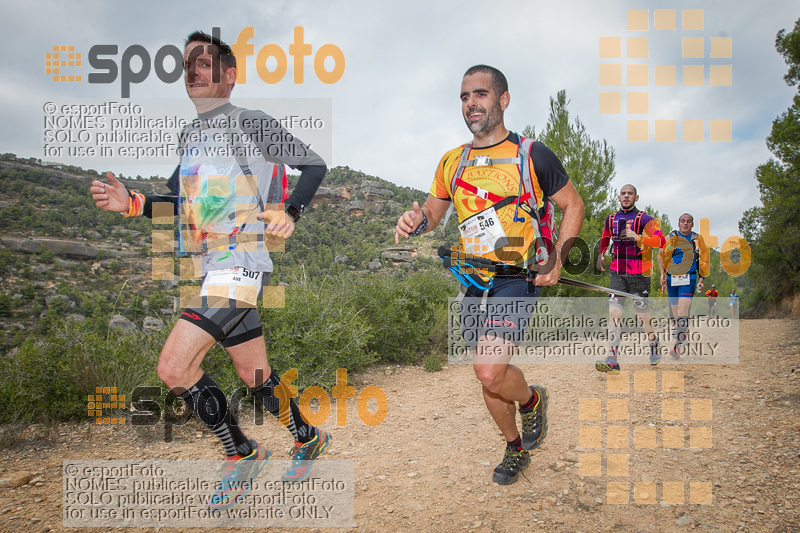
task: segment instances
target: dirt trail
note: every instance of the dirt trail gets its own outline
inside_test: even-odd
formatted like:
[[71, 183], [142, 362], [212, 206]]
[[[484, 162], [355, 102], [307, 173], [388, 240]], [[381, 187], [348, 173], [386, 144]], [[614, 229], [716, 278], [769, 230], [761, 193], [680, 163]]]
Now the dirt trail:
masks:
[[[383, 388], [389, 399], [389, 411], [384, 423], [370, 428], [357, 419], [355, 399], [349, 401], [347, 427], [336, 427], [333, 409], [324, 427], [334, 435], [328, 458], [355, 462], [355, 528], [341, 531], [498, 531], [710, 531], [800, 532], [800, 321], [788, 320], [742, 320], [739, 365], [711, 366], [662, 364], [655, 370], [643, 365], [622, 366], [626, 372], [612, 382], [586, 365], [523, 366], [529, 380], [544, 384], [550, 389], [549, 432], [546, 443], [534, 453], [525, 479], [505, 488], [491, 482], [491, 471], [501, 458], [503, 439], [484, 408], [477, 380], [468, 366], [449, 366], [439, 373], [427, 373], [418, 367], [383, 367], [349, 378], [357, 393], [369, 384]], [[18, 489], [0, 488], [0, 531], [77, 531], [62, 527], [62, 459], [217, 459], [221, 450], [214, 437], [193, 423], [175, 430], [173, 443], [162, 442], [163, 429], [82, 425], [62, 426], [47, 440], [33, 427], [12, 448], [0, 451], [0, 479], [25, 470], [33, 474], [34, 481]], [[288, 433], [269, 424], [257, 427], [243, 423], [246, 432], [283, 458], [290, 444]], [[598, 401], [603, 419], [587, 421]], [[120, 531], [158, 531], [153, 527]], [[109, 531], [105, 527], [85, 531]]]

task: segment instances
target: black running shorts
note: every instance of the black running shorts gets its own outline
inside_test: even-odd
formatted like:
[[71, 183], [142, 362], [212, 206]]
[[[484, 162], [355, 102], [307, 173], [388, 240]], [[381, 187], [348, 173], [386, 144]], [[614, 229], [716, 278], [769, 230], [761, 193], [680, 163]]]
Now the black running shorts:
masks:
[[[650, 288], [650, 277], [640, 274], [620, 274], [613, 270], [610, 270], [610, 288], [616, 290], [626, 292], [643, 297], [645, 300], [634, 300], [634, 308], [637, 313], [647, 312], [648, 308], [648, 300]], [[609, 306], [623, 307], [626, 297], [609, 294]]]
[[518, 345], [524, 340], [524, 335], [534, 311], [540, 290], [531, 282], [519, 277], [502, 277], [496, 276], [493, 280], [493, 286], [488, 292], [485, 306], [481, 306], [483, 291], [470, 286], [461, 302], [460, 322], [465, 342], [469, 348], [474, 349], [483, 336], [489, 339], [500, 338]]
[[[224, 298], [208, 294], [210, 281], [208, 275], [201, 280], [201, 296], [196, 299], [198, 304], [183, 309], [179, 318], [187, 321], [199, 327], [208, 333], [224, 347], [235, 346], [262, 336], [262, 326], [258, 309], [255, 304], [262, 291], [263, 287], [269, 284], [270, 272], [252, 272], [242, 269], [240, 278], [232, 277], [230, 298]], [[244, 300], [236, 299], [237, 279], [245, 278], [245, 285], [249, 287], [248, 297]], [[255, 293], [255, 300], [251, 297]]]

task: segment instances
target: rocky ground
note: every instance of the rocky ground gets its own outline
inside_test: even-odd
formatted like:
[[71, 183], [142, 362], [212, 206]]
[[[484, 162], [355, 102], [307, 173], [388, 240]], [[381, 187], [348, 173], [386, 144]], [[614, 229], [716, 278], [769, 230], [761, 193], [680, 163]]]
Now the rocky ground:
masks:
[[[440, 372], [427, 373], [418, 367], [381, 367], [349, 379], [357, 392], [372, 384], [385, 390], [389, 401], [388, 416], [379, 426], [366, 426], [357, 418], [355, 398], [349, 401], [347, 426], [336, 427], [333, 414], [323, 426], [334, 435], [328, 458], [353, 461], [355, 472], [355, 528], [342, 531], [499, 531], [709, 531], [800, 532], [800, 321], [775, 319], [741, 321], [740, 364], [711, 366], [662, 364], [653, 371], [649, 366], [622, 366], [628, 372], [610, 380], [587, 366], [523, 366], [528, 377], [550, 389], [549, 432], [545, 445], [533, 453], [527, 477], [506, 488], [491, 482], [491, 471], [501, 458], [503, 441], [484, 408], [477, 381], [469, 367], [450, 365]], [[163, 443], [163, 426], [140, 428], [84, 424], [23, 430], [0, 455], [0, 531], [70, 531], [62, 525], [62, 470], [63, 460], [156, 459], [215, 459], [221, 455], [216, 439], [193, 422], [175, 430], [173, 442]], [[271, 424], [255, 427], [244, 424], [246, 432], [283, 457], [291, 442], [287, 433]], [[151, 527], [134, 531], [157, 531]]]

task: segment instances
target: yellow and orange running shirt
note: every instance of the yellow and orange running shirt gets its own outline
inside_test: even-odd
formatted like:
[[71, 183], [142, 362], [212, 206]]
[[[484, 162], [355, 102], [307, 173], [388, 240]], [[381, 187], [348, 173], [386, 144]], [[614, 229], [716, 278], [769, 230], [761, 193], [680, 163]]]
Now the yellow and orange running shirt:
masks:
[[[475, 222], [478, 216], [485, 218], [493, 212], [492, 206], [499, 202], [498, 198], [516, 197], [520, 190], [520, 168], [519, 164], [505, 163], [488, 166], [467, 166], [460, 178], [471, 187], [456, 186], [451, 193], [451, 184], [458, 167], [464, 145], [447, 152], [439, 162], [430, 192], [436, 198], [453, 201], [459, 224]], [[526, 262], [535, 251], [531, 246], [534, 238], [531, 218], [524, 201], [520, 205], [518, 216], [525, 218], [524, 222], [513, 220], [517, 203], [514, 201], [496, 211], [496, 216], [510, 244], [498, 243], [497, 249], [480, 242], [461, 243], [465, 249], [488, 259], [521, 265]], [[531, 148], [530, 165], [533, 191], [522, 191], [531, 193], [530, 204], [542, 207], [544, 197], [550, 197], [561, 189], [570, 180], [557, 156], [541, 142], [534, 142]], [[472, 160], [479, 156], [487, 156], [493, 160], [518, 158], [517, 134], [511, 133], [506, 139], [496, 145], [471, 149], [468, 159]]]

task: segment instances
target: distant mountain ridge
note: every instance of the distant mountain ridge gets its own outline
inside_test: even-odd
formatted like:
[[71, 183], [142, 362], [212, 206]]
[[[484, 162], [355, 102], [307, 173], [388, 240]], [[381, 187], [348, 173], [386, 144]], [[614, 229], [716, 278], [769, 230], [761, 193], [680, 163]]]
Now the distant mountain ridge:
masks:
[[[11, 154], [0, 155], [0, 327], [7, 331], [0, 344], [9, 347], [33, 330], [43, 334], [58, 317], [66, 313], [78, 320], [96, 320], [98, 331], [106, 327], [114, 314], [123, 315], [136, 322], [177, 309], [180, 280], [152, 280], [152, 263], [155, 258], [173, 258], [172, 254], [152, 252], [152, 223], [145, 217], [128, 218], [96, 208], [87, 190], [92, 180], [99, 177], [98, 172], [56, 163], [42, 164], [36, 159], [19, 159]], [[345, 167], [331, 168], [282, 253], [272, 253], [275, 266], [272, 283], [290, 283], [297, 274], [311, 279], [337, 272], [369, 273], [396, 269], [428, 269], [438, 265], [433, 253], [444, 237], [437, 233], [394, 245], [393, 229], [398, 215], [415, 201], [423, 202], [427, 194]], [[118, 177], [130, 189], [148, 193], [168, 193], [165, 178], [135, 179]], [[290, 190], [299, 176], [289, 175]]]

